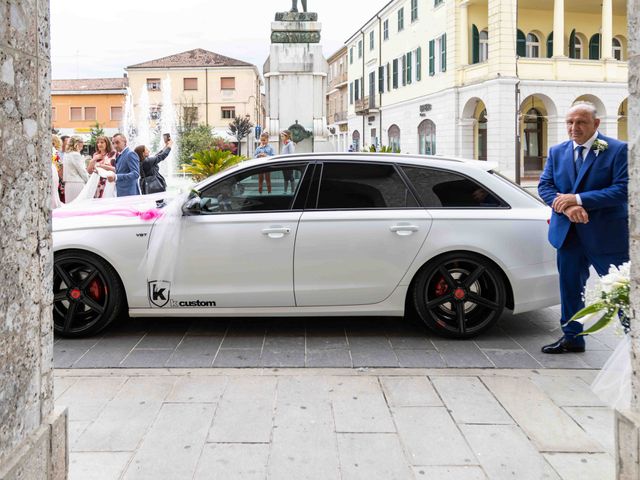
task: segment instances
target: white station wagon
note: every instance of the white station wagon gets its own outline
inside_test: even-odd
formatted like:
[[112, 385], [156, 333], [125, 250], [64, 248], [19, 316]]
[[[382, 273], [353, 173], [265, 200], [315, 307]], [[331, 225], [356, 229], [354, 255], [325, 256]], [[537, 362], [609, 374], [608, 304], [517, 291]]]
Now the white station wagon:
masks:
[[558, 304], [559, 292], [554, 251], [546, 240], [550, 210], [538, 200], [492, 170], [490, 163], [403, 155], [339, 154], [302, 154], [247, 161], [197, 184], [190, 194], [173, 198], [164, 194], [82, 202], [54, 211], [54, 308], [55, 332], [74, 338], [98, 333], [119, 316], [144, 317], [219, 317], [394, 316], [415, 315], [432, 331], [447, 337], [466, 338], [480, 334], [496, 322], [505, 308], [518, 313]]

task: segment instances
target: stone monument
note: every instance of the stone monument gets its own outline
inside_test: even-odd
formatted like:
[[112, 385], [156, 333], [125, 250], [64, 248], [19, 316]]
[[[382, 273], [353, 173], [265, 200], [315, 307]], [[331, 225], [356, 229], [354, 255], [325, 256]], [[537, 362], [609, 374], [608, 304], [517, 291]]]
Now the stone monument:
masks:
[[270, 134], [270, 142], [279, 144], [279, 132], [286, 129], [292, 131], [292, 139], [296, 145], [296, 152], [331, 151], [326, 130], [326, 100], [328, 64], [324, 57], [320, 43], [321, 29], [317, 13], [307, 12], [307, 0], [302, 0], [303, 12], [298, 12], [297, 0], [293, 0], [291, 12], [277, 12], [272, 26], [270, 55], [265, 63], [263, 72], [265, 77], [267, 118], [266, 127]]

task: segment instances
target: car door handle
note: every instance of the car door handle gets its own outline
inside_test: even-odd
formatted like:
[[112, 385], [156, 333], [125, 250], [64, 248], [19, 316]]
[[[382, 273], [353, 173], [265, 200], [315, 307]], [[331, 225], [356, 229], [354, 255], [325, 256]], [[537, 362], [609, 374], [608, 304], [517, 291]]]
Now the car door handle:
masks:
[[291, 229], [287, 227], [269, 227], [271, 228], [266, 228], [262, 230], [262, 234], [267, 236], [270, 238], [282, 238], [287, 234], [291, 233]]
[[419, 226], [415, 225], [405, 224], [395, 225], [390, 227], [390, 232], [396, 233], [400, 236], [406, 236], [410, 235], [419, 230]]

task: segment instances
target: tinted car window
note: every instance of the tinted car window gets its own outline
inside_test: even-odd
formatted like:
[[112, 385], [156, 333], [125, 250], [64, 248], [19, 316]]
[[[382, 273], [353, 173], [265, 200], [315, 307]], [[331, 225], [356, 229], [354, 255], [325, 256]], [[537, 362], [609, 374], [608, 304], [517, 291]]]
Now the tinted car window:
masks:
[[201, 193], [201, 214], [267, 211], [279, 211], [291, 209], [296, 193], [298, 189], [306, 167], [305, 165], [288, 165], [279, 167], [264, 166], [260, 169], [242, 172], [216, 183]]
[[402, 166], [402, 170], [408, 176], [425, 208], [494, 208], [504, 206], [502, 202], [479, 184], [466, 177], [452, 172], [419, 167]]
[[401, 208], [416, 207], [417, 203], [401, 177], [392, 165], [383, 165], [360, 163], [324, 163], [318, 198], [318, 209], [356, 209]]

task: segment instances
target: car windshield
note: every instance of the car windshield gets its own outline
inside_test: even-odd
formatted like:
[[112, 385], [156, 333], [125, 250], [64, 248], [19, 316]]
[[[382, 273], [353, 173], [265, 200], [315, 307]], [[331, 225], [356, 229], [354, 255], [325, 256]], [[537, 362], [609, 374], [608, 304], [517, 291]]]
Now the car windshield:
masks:
[[525, 193], [525, 194], [534, 199], [539, 203], [546, 206], [546, 204], [535, 194], [529, 190], [517, 184], [505, 176], [494, 170], [490, 170], [489, 173], [494, 175], [495, 177], [500, 179], [500, 180], [521, 192]]

